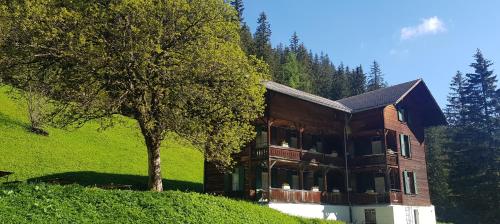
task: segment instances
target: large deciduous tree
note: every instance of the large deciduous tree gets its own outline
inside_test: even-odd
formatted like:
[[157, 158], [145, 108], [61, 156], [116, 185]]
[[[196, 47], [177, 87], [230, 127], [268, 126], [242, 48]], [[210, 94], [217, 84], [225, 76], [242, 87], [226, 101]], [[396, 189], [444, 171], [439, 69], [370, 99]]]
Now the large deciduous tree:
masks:
[[240, 23], [234, 19], [237, 12], [229, 5], [217, 0], [130, 0], [120, 1], [108, 0], [102, 1], [66, 0], [20, 1], [0, 2], [0, 21], [11, 21], [6, 35], [0, 43], [0, 54], [9, 59], [2, 62], [3, 75], [6, 80], [12, 81], [27, 74], [18, 69], [28, 70], [45, 84], [56, 109], [54, 120], [58, 125], [80, 124], [97, 119], [103, 124], [110, 124], [114, 114], [120, 114], [136, 119], [147, 147], [149, 168], [149, 188], [157, 192], [163, 190], [160, 164], [160, 146], [168, 132], [174, 132], [190, 140], [204, 150], [205, 158], [221, 167], [231, 165], [231, 154], [237, 151], [254, 136], [252, 122], [263, 113], [263, 94], [265, 90], [260, 83], [267, 72], [264, 64], [253, 57], [247, 57], [240, 47], [239, 38]]

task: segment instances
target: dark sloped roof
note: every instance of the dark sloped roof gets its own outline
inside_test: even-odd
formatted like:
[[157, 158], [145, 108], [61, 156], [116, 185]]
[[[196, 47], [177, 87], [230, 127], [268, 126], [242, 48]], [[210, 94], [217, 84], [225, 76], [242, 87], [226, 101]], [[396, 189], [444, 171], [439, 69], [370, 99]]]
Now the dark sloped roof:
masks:
[[421, 79], [417, 79], [412, 81], [372, 91], [342, 99], [336, 101], [349, 108], [354, 112], [358, 112], [375, 108], [386, 106], [392, 104], [396, 104], [413, 89], [416, 85], [422, 81]]
[[266, 81], [264, 83], [267, 89], [297, 98], [306, 101], [325, 106], [331, 108], [343, 111], [349, 113], [352, 111], [349, 108], [338, 102], [305, 92], [271, 81]]
[[301, 91], [275, 82], [269, 81], [264, 82], [266, 89], [306, 101], [338, 110], [348, 113], [355, 113], [367, 110], [384, 107], [391, 104], [396, 105], [403, 101], [403, 99], [408, 97], [417, 101], [415, 102], [423, 108], [424, 126], [444, 125], [447, 123], [444, 115], [440, 108], [422, 79], [418, 79], [412, 81], [372, 91], [342, 99], [335, 101]]

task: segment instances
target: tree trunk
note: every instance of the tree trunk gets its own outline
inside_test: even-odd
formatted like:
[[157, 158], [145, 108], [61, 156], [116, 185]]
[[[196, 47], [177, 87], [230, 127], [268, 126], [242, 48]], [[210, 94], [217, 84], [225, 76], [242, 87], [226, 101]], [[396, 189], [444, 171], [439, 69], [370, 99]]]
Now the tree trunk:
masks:
[[149, 137], [145, 136], [148, 154], [148, 176], [149, 174], [148, 186], [151, 191], [155, 191], [159, 192], [163, 191], [162, 177], [161, 173], [161, 169], [160, 146], [160, 140], [158, 140], [153, 137]]
[[147, 148], [148, 156], [148, 186], [149, 190], [159, 192], [163, 191], [162, 177], [161, 172], [161, 159], [160, 155], [161, 137], [159, 134], [155, 135], [151, 130], [149, 130], [142, 120], [138, 120]]

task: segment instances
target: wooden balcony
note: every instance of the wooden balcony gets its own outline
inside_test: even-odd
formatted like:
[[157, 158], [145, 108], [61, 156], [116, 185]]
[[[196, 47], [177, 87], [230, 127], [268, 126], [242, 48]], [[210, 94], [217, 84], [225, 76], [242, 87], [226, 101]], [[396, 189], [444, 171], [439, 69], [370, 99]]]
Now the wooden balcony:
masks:
[[383, 193], [351, 193], [350, 198], [352, 203], [355, 204], [385, 204], [389, 202], [388, 195], [389, 194]]
[[252, 158], [257, 159], [266, 159], [269, 157], [277, 159], [281, 159], [293, 161], [303, 161], [315, 163], [319, 163], [329, 165], [340, 166], [344, 166], [343, 158], [334, 156], [327, 154], [315, 152], [311, 152], [307, 150], [302, 150], [293, 148], [277, 146], [272, 145], [267, 148], [256, 149], [252, 151]]
[[354, 204], [389, 204], [387, 203], [396, 204], [401, 204], [402, 202], [402, 192], [392, 191], [388, 193], [352, 193], [350, 197], [351, 197], [351, 202]]
[[295, 203], [317, 203], [317, 204], [321, 203], [321, 192], [317, 191], [297, 190], [285, 190], [278, 188], [271, 188], [269, 191], [269, 196], [268, 200], [271, 202]]
[[354, 167], [359, 167], [377, 165], [385, 165], [386, 159], [386, 155], [384, 154], [371, 154], [373, 155], [368, 155], [358, 156], [353, 158], [348, 161], [349, 166]]
[[[326, 204], [348, 204], [347, 194], [343, 193], [323, 192], [317, 191], [301, 190], [289, 189], [291, 190], [286, 190], [279, 188], [272, 188], [268, 191], [262, 191], [262, 198], [269, 202], [292, 203], [303, 203]], [[364, 205], [369, 204], [402, 204], [402, 193], [398, 191], [392, 191], [388, 193], [351, 193], [350, 197], [352, 204]]]
[[348, 163], [350, 167], [363, 167], [381, 165], [386, 165], [386, 161], [389, 166], [398, 166], [398, 158], [397, 154], [371, 154], [373, 155], [368, 155], [358, 156], [349, 160]]
[[347, 195], [343, 193], [324, 192], [322, 192], [321, 197], [321, 202], [324, 204], [347, 204]]

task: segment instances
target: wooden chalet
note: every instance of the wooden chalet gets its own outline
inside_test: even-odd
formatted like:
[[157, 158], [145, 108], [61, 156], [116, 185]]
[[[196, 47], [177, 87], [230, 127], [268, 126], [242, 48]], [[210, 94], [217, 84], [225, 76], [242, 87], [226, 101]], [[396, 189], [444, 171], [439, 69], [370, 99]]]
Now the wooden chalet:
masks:
[[248, 199], [264, 203], [300, 203], [355, 206], [360, 205], [390, 205], [431, 206], [428, 186], [425, 155], [424, 129], [430, 126], [446, 124], [445, 117], [423, 81], [419, 79], [397, 85], [334, 101], [304, 92], [270, 81], [265, 83], [267, 90], [265, 116], [255, 122], [257, 133], [256, 139], [233, 158], [239, 163], [231, 173], [222, 173], [209, 163], [205, 163], [205, 178], [204, 187], [206, 192]]

